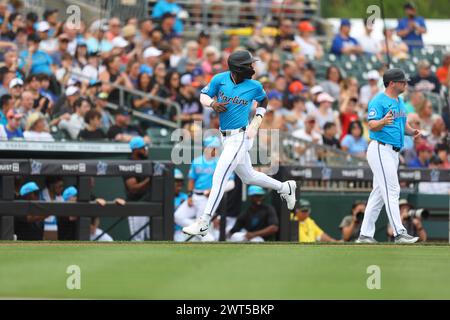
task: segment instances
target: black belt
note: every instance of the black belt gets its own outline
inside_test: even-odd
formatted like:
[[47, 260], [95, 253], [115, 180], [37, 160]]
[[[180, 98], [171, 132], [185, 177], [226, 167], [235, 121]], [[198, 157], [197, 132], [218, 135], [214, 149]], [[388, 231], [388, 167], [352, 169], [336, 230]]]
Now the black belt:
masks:
[[197, 195], [205, 196], [204, 192], [192, 192]]
[[228, 136], [234, 134], [242, 132], [245, 132], [247, 127], [242, 127], [242, 128], [231, 130], [224, 130], [222, 131], [221, 129], [221, 134], [224, 136]]
[[385, 146], [387, 145], [392, 147], [392, 148], [395, 152], [399, 152], [401, 149], [401, 148], [386, 144], [386, 143], [379, 141], [377, 141], [378, 143]]

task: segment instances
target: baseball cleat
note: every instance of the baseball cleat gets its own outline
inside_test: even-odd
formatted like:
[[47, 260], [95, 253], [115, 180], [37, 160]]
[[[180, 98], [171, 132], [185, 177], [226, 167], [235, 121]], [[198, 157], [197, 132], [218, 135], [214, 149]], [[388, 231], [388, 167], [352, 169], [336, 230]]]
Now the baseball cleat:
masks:
[[283, 189], [282, 187], [283, 192], [281, 192], [280, 197], [285, 200], [286, 200], [287, 206], [289, 210], [293, 210], [296, 202], [296, 190], [297, 186], [295, 181], [291, 180], [290, 180], [283, 183]]
[[360, 243], [369, 244], [377, 243], [377, 242], [374, 238], [361, 235], [360, 235], [358, 239], [354, 242], [356, 243]]
[[205, 221], [204, 219], [200, 218], [198, 220], [189, 226], [183, 228], [182, 231], [186, 234], [194, 236], [206, 236], [208, 233], [209, 225], [209, 221]]
[[402, 244], [409, 244], [416, 243], [419, 239], [419, 237], [414, 237], [406, 233], [402, 234], [399, 234], [399, 235], [395, 237], [395, 243]]

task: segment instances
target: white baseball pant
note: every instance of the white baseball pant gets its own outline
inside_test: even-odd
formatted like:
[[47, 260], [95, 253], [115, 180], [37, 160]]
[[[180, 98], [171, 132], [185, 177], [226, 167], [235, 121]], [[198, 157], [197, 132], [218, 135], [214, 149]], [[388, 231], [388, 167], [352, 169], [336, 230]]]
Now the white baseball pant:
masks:
[[242, 242], [246, 241], [255, 242], [264, 242], [264, 240], [263, 238], [258, 236], [253, 238], [249, 240], [245, 237], [247, 233], [247, 230], [245, 229], [241, 229], [240, 231], [232, 234], [229, 240], [232, 242]]
[[204, 214], [211, 217], [219, 205], [224, 193], [224, 184], [229, 178], [233, 171], [238, 175], [244, 184], [251, 185], [257, 185], [264, 188], [273, 189], [279, 191], [282, 187], [282, 183], [264, 174], [253, 169], [249, 152], [253, 143], [253, 139], [248, 139], [245, 132], [242, 132], [231, 135], [222, 138], [223, 149], [217, 164], [213, 177], [213, 185], [205, 209]]
[[389, 221], [394, 230], [394, 236], [407, 232], [401, 221], [399, 208], [400, 186], [397, 173], [399, 162], [399, 153], [393, 150], [390, 145], [381, 145], [376, 141], [372, 141], [369, 145], [367, 153], [368, 162], [373, 174], [373, 189], [369, 197], [365, 212], [360, 234], [369, 237], [374, 237], [375, 231], [375, 225], [384, 203]]
[[[150, 218], [145, 216], [129, 216], [128, 219], [130, 232], [130, 236], [137, 232], [137, 231], [150, 221]], [[147, 239], [150, 239], [150, 224], [149, 226], [145, 228], [140, 232], [136, 234], [132, 241], [143, 241]]]

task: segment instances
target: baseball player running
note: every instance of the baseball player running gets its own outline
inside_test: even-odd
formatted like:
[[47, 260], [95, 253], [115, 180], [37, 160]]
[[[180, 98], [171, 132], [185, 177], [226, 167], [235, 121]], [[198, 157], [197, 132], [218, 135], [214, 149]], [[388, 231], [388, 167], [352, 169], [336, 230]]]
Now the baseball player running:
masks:
[[[255, 72], [252, 64], [256, 61], [248, 51], [240, 50], [231, 54], [228, 59], [229, 71], [218, 74], [212, 78], [211, 82], [201, 91], [200, 101], [205, 106], [210, 107], [219, 113], [220, 130], [222, 134], [223, 148], [214, 173], [212, 187], [203, 215], [195, 222], [189, 226], [183, 228], [183, 232], [190, 235], [207, 235], [211, 218], [218, 206], [224, 193], [224, 184], [229, 178], [233, 171], [240, 177], [243, 183], [250, 185], [257, 185], [265, 188], [277, 190], [281, 197], [286, 200], [288, 209], [292, 210], [296, 201], [296, 181], [281, 182], [253, 169], [249, 152], [252, 146], [254, 138], [265, 114], [268, 103], [266, 94], [261, 84], [251, 79]], [[256, 113], [249, 126], [249, 117], [254, 99], [257, 103]]]
[[371, 142], [368, 147], [367, 156], [368, 162], [373, 174], [373, 189], [369, 197], [364, 216], [359, 238], [356, 242], [361, 243], [374, 243], [375, 224], [384, 203], [389, 221], [394, 230], [395, 243], [416, 243], [419, 238], [408, 235], [401, 221], [399, 206], [400, 187], [397, 173], [399, 162], [399, 152], [403, 146], [405, 133], [417, 139], [421, 135], [420, 131], [410, 127], [406, 120], [406, 111], [403, 99], [399, 95], [404, 92], [407, 85], [407, 80], [403, 70], [396, 68], [385, 71], [383, 78], [385, 91], [376, 95], [368, 104], [368, 123]]
[[[208, 200], [213, 183], [213, 175], [218, 162], [218, 150], [221, 146], [219, 138], [214, 136], [211, 136], [204, 139], [204, 147], [205, 147], [203, 155], [194, 159], [189, 172], [189, 176], [188, 189], [189, 193], [188, 200], [182, 203], [175, 213], [175, 223], [182, 227], [187, 227], [196, 221], [203, 213]], [[224, 191], [227, 192], [234, 188], [234, 177], [230, 175], [228, 182], [224, 186]], [[203, 237], [203, 241], [215, 241], [215, 235], [210, 231], [207, 235]]]

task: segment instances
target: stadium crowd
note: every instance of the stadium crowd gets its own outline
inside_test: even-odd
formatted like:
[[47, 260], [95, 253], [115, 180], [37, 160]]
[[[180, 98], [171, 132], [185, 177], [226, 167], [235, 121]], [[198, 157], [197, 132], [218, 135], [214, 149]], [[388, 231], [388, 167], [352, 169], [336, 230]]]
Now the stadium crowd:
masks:
[[[371, 26], [366, 24], [365, 35], [358, 40], [350, 36], [351, 22], [344, 18], [329, 50], [323, 47], [315, 37], [315, 26], [309, 21], [280, 20], [278, 34], [272, 37], [263, 33], [261, 24], [255, 23], [252, 35], [245, 44], [239, 35], [231, 35], [227, 44], [222, 47], [212, 45], [211, 36], [205, 28], [196, 39], [184, 38], [182, 21], [175, 15], [181, 8], [173, 1], [159, 1], [153, 11], [153, 16], [139, 21], [131, 16], [125, 22], [113, 17], [107, 21], [95, 21], [89, 26], [82, 22], [78, 29], [60, 16], [57, 10], [47, 9], [41, 18], [33, 12], [23, 13], [2, 0], [0, 4], [0, 62], [0, 139], [19, 139], [45, 141], [53, 141], [55, 136], [73, 140], [104, 140], [129, 142], [133, 136], [144, 136], [148, 143], [151, 139], [146, 133], [148, 129], [159, 125], [152, 122], [134, 119], [131, 112], [138, 111], [167, 120], [180, 120], [183, 127], [193, 129], [202, 121], [204, 128], [217, 127], [216, 114], [199, 103], [199, 91], [214, 75], [227, 69], [227, 59], [230, 53], [239, 48], [249, 49], [258, 59], [255, 78], [263, 84], [269, 98], [269, 111], [261, 128], [279, 129], [291, 136], [317, 144], [329, 145], [357, 156], [364, 156], [368, 143], [368, 134], [366, 116], [367, 105], [371, 98], [383, 89], [382, 76], [384, 67], [369, 72], [364, 84], [352, 77], [344, 77], [340, 68], [334, 64], [329, 67], [324, 78], [317, 77], [315, 67], [311, 62], [331, 52], [338, 57], [347, 55], [384, 57], [386, 42], [373, 39]], [[435, 111], [427, 93], [447, 93], [450, 82], [450, 54], [446, 54], [436, 73], [430, 70], [432, 61], [419, 61], [417, 74], [412, 75], [407, 95], [408, 119], [411, 125], [422, 130], [425, 139], [416, 142], [406, 137], [402, 160], [403, 165], [427, 168], [432, 157], [440, 157], [442, 168], [450, 168], [448, 157], [448, 119]], [[404, 6], [406, 17], [400, 20], [397, 26], [387, 25], [384, 31], [387, 38], [391, 55], [406, 60], [415, 49], [423, 47], [422, 35], [426, 32], [425, 20], [417, 15], [415, 5], [408, 3]], [[121, 106], [119, 91], [115, 85], [148, 93], [181, 106], [181, 115], [174, 112], [164, 103], [127, 93]], [[300, 162], [314, 163], [318, 158], [305, 148], [298, 147], [295, 152]], [[120, 106], [118, 110], [106, 109], [107, 102]]]

